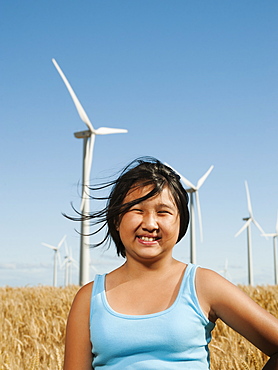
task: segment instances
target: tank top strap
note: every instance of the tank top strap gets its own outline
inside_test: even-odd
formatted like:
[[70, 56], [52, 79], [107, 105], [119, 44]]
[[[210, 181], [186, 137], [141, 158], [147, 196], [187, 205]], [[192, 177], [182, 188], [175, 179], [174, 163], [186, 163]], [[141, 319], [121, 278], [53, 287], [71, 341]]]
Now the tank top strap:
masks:
[[107, 274], [106, 273], [101, 275], [100, 274], [96, 274], [94, 280], [93, 288], [92, 293], [92, 297], [94, 297], [101, 293], [105, 290], [105, 278]]
[[191, 263], [188, 263], [187, 267], [186, 267], [181, 285], [180, 289], [181, 293], [184, 292], [190, 292], [194, 293], [195, 291], [195, 281], [196, 271], [199, 266]]
[[180, 291], [181, 297], [182, 298], [186, 299], [187, 303], [192, 305], [192, 307], [194, 307], [195, 312], [207, 323], [209, 322], [202, 309], [197, 295], [195, 281], [197, 269], [201, 266], [195, 264], [189, 263], [186, 269], [182, 284]]

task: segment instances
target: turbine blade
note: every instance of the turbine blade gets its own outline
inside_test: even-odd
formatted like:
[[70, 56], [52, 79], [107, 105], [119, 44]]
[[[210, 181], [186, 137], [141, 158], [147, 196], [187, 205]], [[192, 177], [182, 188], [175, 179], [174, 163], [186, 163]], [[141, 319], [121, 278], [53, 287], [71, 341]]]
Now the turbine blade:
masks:
[[197, 189], [197, 187], [191, 183], [188, 179], [186, 179], [183, 175], [179, 174], [179, 175], [181, 178], [181, 179], [185, 184], [187, 186], [195, 192]]
[[59, 249], [65, 240], [66, 239], [66, 235], [64, 235], [62, 239], [60, 241], [58, 245], [57, 249]]
[[275, 229], [277, 235], [278, 233], [278, 212], [277, 210], [277, 215], [276, 228]]
[[97, 135], [102, 135], [113, 134], [122, 133], [126, 133], [129, 131], [125, 129], [112, 128], [102, 127], [101, 127], [97, 129], [93, 132]]
[[246, 221], [242, 228], [235, 234], [235, 238], [236, 237], [245, 229], [249, 226], [252, 220], [251, 218], [249, 219], [247, 220], [249, 221]]
[[245, 181], [246, 192], [247, 198], [248, 210], [250, 217], [253, 217], [253, 214], [251, 202], [249, 190], [247, 181]]
[[201, 212], [199, 196], [198, 191], [195, 192], [195, 193], [197, 209], [199, 225], [200, 233], [200, 239], [202, 243], [203, 241], [203, 234], [202, 221]]
[[94, 129], [86, 113], [78, 99], [73, 90], [66, 77], [61, 69], [55, 59], [52, 59], [52, 61], [57, 70], [65, 84], [70, 94], [75, 105], [79, 115], [81, 119], [87, 126], [91, 132], [94, 132]]
[[66, 256], [63, 262], [60, 266], [60, 268], [62, 268], [67, 264], [68, 260], [68, 259]]
[[177, 171], [171, 166], [165, 162], [164, 164], [169, 167], [175, 172], [179, 175], [182, 181], [187, 186], [191, 189], [195, 191], [196, 191], [196, 186], [194, 185], [187, 179]]
[[266, 233], [264, 231], [257, 221], [253, 218], [252, 219], [252, 220], [255, 225], [263, 235], [264, 234]]
[[69, 249], [66, 241], [65, 239], [64, 247], [65, 246], [66, 255], [68, 258], [69, 254]]
[[275, 233], [262, 233], [261, 236], [270, 237], [274, 237], [278, 235]]
[[57, 247], [50, 245], [46, 243], [40, 243], [43, 245], [55, 251], [57, 251]]
[[214, 167], [213, 164], [204, 175], [198, 180], [197, 185], [197, 189], [198, 189], [202, 186], [206, 179], [209, 175], [210, 174]]

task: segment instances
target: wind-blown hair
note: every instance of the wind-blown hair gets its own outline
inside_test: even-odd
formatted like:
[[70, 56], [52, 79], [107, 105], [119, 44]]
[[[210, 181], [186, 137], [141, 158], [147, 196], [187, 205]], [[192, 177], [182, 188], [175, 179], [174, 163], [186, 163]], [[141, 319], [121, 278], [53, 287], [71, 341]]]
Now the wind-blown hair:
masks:
[[[162, 192], [165, 187], [168, 187], [178, 209], [180, 218], [180, 227], [177, 242], [179, 242], [185, 234], [187, 230], [189, 221], [188, 200], [188, 195], [180, 181], [180, 176], [173, 171], [172, 169], [153, 157], [143, 157], [134, 160], [124, 168], [116, 180], [110, 182], [98, 187], [89, 188], [94, 191], [104, 189], [112, 186], [112, 190], [108, 196], [104, 198], [99, 198], [92, 196], [93, 199], [107, 199], [106, 207], [99, 211], [93, 212], [88, 215], [81, 215], [80, 219], [91, 219], [92, 225], [103, 224], [90, 235], [96, 234], [106, 226], [107, 228], [105, 235], [102, 241], [93, 246], [97, 246], [108, 243], [110, 244], [112, 239], [116, 246], [117, 254], [125, 257], [125, 248], [120, 238], [117, 228], [123, 215], [133, 206]], [[150, 186], [151, 184], [152, 188], [146, 195], [130, 202], [124, 203], [124, 199], [131, 188]]]

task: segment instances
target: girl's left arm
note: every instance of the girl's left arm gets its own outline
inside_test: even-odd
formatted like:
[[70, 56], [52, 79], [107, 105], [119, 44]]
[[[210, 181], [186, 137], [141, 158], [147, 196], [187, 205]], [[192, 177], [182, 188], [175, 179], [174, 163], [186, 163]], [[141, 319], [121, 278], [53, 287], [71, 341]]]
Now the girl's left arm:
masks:
[[265, 370], [278, 370], [278, 320], [272, 315], [256, 303], [246, 294], [240, 289], [216, 273], [210, 270], [198, 268], [196, 278], [196, 288], [200, 303], [203, 309], [207, 314], [210, 320], [214, 321], [219, 318], [228, 325], [252, 343], [263, 352], [271, 358], [263, 369]]

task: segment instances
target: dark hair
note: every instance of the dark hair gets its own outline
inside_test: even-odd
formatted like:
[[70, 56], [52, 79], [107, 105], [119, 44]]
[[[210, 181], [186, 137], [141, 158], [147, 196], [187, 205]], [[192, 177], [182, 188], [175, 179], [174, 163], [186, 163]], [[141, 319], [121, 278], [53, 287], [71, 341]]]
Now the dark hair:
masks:
[[[131, 207], [162, 192], [165, 186], [169, 188], [179, 211], [180, 219], [180, 228], [177, 242], [179, 242], [185, 234], [187, 230], [189, 221], [188, 200], [188, 195], [180, 181], [180, 176], [173, 171], [172, 169], [153, 157], [143, 157], [134, 160], [123, 169], [117, 179], [101, 186], [89, 188], [92, 190], [98, 190], [113, 186], [109, 196], [105, 198], [99, 198], [92, 196], [93, 199], [107, 199], [106, 207], [100, 211], [94, 212], [87, 216], [82, 215], [81, 219], [90, 219], [93, 225], [102, 224], [92, 235], [96, 234], [107, 225], [106, 233], [102, 241], [93, 246], [98, 246], [107, 242], [111, 243], [111, 238], [114, 242], [117, 250], [117, 254], [125, 257], [125, 248], [120, 238], [117, 228], [121, 218]], [[132, 187], [144, 187], [149, 185], [153, 185], [152, 190], [144, 196], [127, 203], [123, 203], [127, 194]]]

